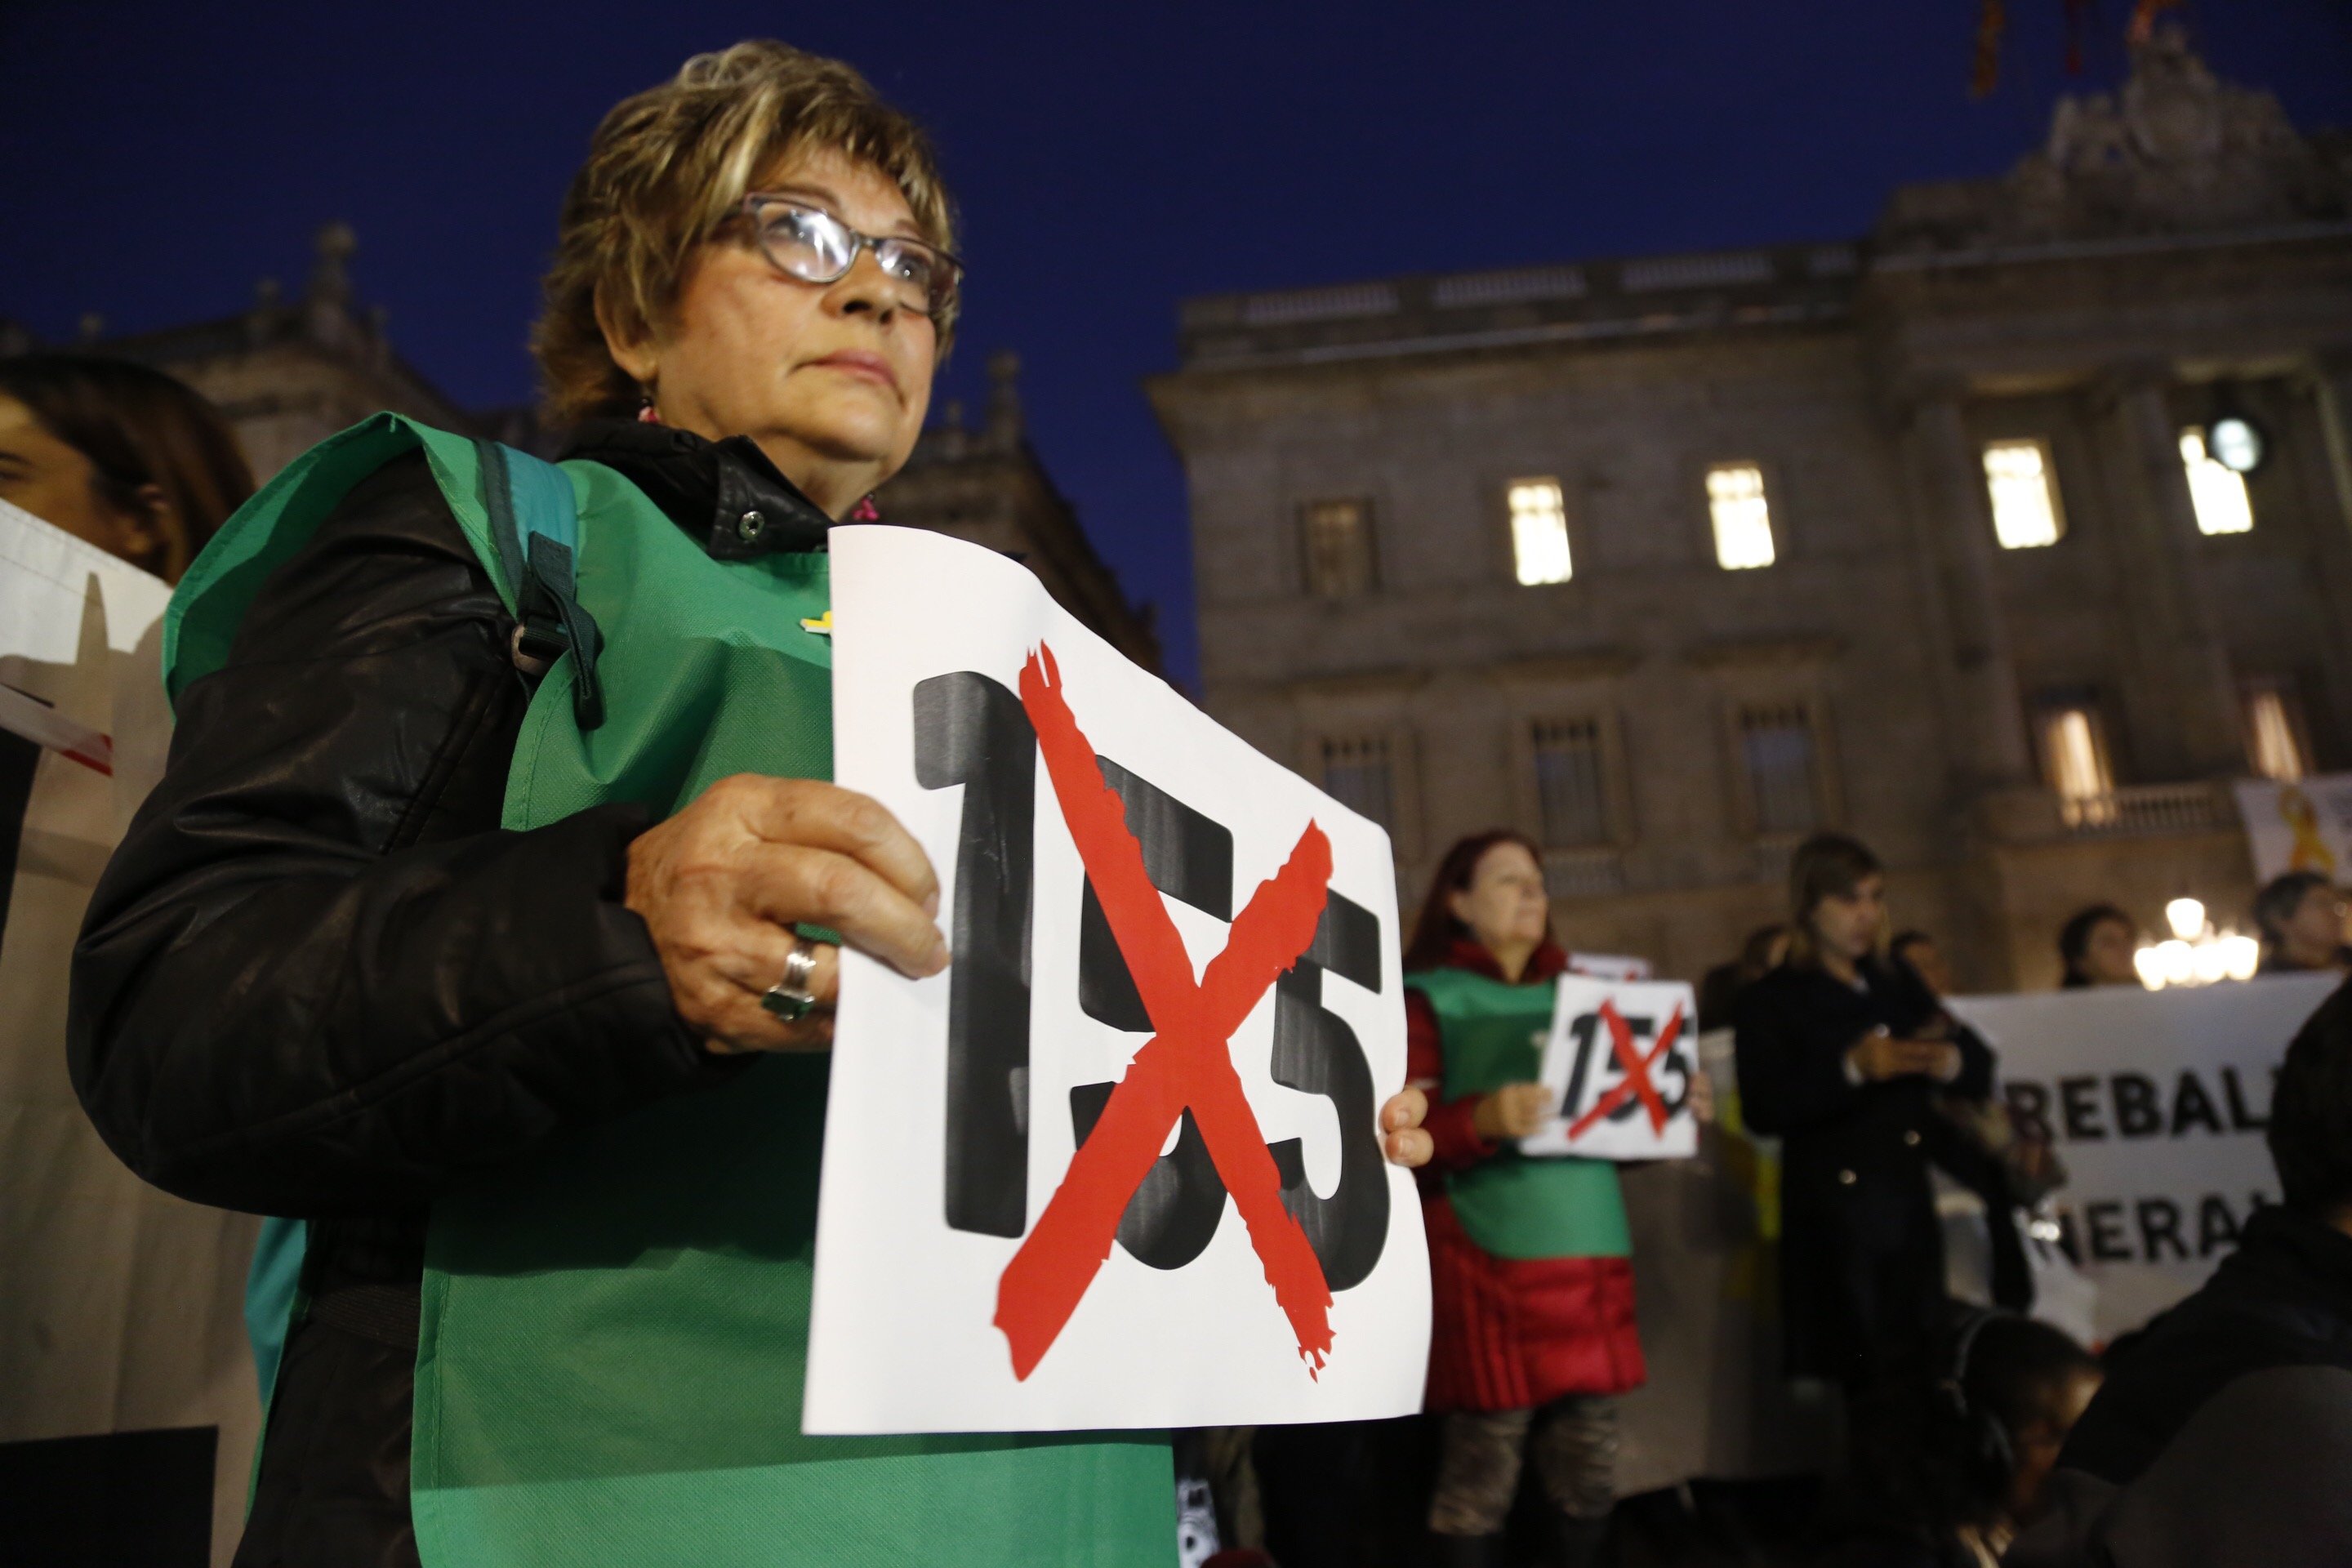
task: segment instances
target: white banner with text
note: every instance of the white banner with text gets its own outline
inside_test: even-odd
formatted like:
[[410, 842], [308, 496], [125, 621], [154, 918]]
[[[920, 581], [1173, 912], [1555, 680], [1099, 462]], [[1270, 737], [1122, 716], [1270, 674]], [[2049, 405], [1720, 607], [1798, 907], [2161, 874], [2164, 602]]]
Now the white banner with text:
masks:
[[1952, 999], [1951, 1009], [1982, 1033], [1997, 1052], [2002, 1089], [2013, 1112], [2048, 1126], [2070, 1175], [2057, 1200], [2065, 1249], [2097, 1289], [2095, 1321], [2102, 1339], [2132, 1329], [2196, 1289], [2233, 1246], [2254, 1206], [2277, 1200], [2278, 1186], [2263, 1140], [2274, 1073], [2293, 1036], [2340, 978], [2329, 974], [2280, 976], [2154, 992], [2117, 987]]

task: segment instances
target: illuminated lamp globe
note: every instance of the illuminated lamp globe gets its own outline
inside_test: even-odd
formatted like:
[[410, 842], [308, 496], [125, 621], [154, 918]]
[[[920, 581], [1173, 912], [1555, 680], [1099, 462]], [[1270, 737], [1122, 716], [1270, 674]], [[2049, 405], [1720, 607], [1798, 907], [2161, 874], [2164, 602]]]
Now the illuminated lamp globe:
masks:
[[2174, 936], [2184, 942], [2191, 942], [2203, 933], [2206, 924], [2206, 909], [2202, 902], [2193, 898], [2184, 897], [2170, 900], [2165, 907], [2167, 921]]
[[2266, 441], [2259, 427], [2242, 416], [2230, 416], [2215, 421], [2209, 431], [2208, 439], [2210, 457], [2224, 467], [2241, 474], [2251, 473], [2261, 465], [2266, 453]]

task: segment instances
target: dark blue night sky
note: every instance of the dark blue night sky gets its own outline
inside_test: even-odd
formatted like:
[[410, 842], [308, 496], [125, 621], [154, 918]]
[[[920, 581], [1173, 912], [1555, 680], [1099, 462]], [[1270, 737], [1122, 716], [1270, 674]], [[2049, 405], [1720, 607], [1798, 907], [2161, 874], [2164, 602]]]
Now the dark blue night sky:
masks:
[[[981, 361], [1000, 346], [1021, 352], [1034, 442], [1133, 596], [1158, 601], [1176, 675], [1194, 670], [1183, 481], [1138, 384], [1172, 363], [1176, 300], [1190, 294], [1574, 258], [1859, 235], [1898, 181], [1998, 174], [2039, 140], [2064, 77], [2061, 0], [2013, 0], [2003, 83], [1989, 100], [1968, 97], [1976, 0], [1766, 4], [1716, 0], [1534, 5], [758, 5], [731, 3], [212, 6], [0, 0], [0, 312], [61, 341], [86, 310], [129, 332], [241, 310], [264, 274], [299, 288], [318, 225], [345, 218], [362, 242], [353, 271], [362, 301], [388, 306], [396, 348], [465, 404], [516, 404], [531, 394], [523, 340], [562, 190], [602, 111], [698, 50], [763, 34], [849, 58], [936, 132], [960, 202], [972, 270], [963, 349], [942, 391], [978, 403]], [[2277, 92], [2301, 125], [2352, 124], [2352, 5], [2344, 0], [2201, 0], [2179, 11], [2220, 73]], [[2128, 0], [2097, 0], [2082, 88], [2119, 79]]]

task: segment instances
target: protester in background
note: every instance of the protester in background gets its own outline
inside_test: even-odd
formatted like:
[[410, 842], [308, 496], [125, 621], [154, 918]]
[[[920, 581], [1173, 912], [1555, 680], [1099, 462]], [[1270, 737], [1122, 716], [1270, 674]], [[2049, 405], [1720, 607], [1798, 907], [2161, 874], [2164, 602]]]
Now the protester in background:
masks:
[[[300, 1317], [285, 1342], [238, 1563], [258, 1568], [415, 1568], [425, 1527], [438, 1562], [590, 1561], [615, 1523], [663, 1537], [666, 1559], [832, 1564], [942, 1555], [972, 1566], [1166, 1562], [1176, 1522], [1165, 1442], [1074, 1434], [1046, 1445], [985, 1434], [880, 1442], [803, 1436], [789, 1408], [803, 1376], [815, 1181], [840, 942], [911, 976], [947, 966], [936, 879], [922, 847], [877, 803], [828, 783], [831, 685], [800, 647], [830, 529], [908, 458], [959, 304], [949, 200], [926, 136], [847, 66], [771, 42], [702, 56], [606, 116], [565, 201], [536, 348], [556, 416], [576, 426], [568, 477], [582, 543], [635, 569], [529, 576], [539, 595], [579, 591], [558, 628], [507, 612], [485, 535], [466, 532], [454, 503], [502, 493], [452, 467], [507, 461], [457, 437], [379, 418], [333, 439], [295, 484], [238, 517], [230, 541], [275, 571], [215, 574], [174, 606], [210, 653], [182, 686], [173, 763], [104, 874], [74, 960], [73, 1084], [108, 1143], [141, 1175], [193, 1201], [311, 1219]], [[666, 1471], [662, 1484], [551, 1506], [475, 1487], [463, 1506], [411, 1511], [412, 1436], [428, 1433], [419, 1385], [471, 1400], [478, 1461], [516, 1476], [484, 1421], [530, 1422], [536, 1479]], [[573, 1290], [585, 1342], [545, 1324], [450, 1321], [419, 1358], [428, 1233], [440, 1260], [454, 1225], [471, 1275], [528, 1276]], [[704, 1168], [692, 1141], [651, 1154], [618, 1125], [652, 1107], [686, 1121], [749, 1104], [769, 1166]], [[606, 1207], [547, 1175], [592, 1129], [626, 1153]], [[682, 1258], [757, 1272], [719, 1314], [678, 1294]], [[1426, 1158], [1417, 1091], [1382, 1108], [1385, 1152], [1406, 1164]], [[561, 699], [533, 705], [529, 631], [562, 643]], [[449, 1198], [488, 1181], [525, 1218], [452, 1215]], [[503, 828], [510, 783], [547, 810], [528, 830]], [[750, 772], [688, 791], [711, 748]], [[421, 1465], [456, 1467], [446, 1445], [415, 1450]], [[592, 730], [605, 774], [578, 760]]]
[[1907, 968], [1937, 998], [1950, 994], [1955, 988], [1949, 966], [1934, 939], [1924, 931], [1910, 928], [1895, 935], [1888, 944], [1888, 952], [1892, 962]]
[[2024, 1568], [2153, 1567], [2178, 1563], [2346, 1563], [2352, 1556], [2352, 982], [2323, 1003], [2292, 1041], [2275, 1081], [2266, 1137], [2284, 1201], [2255, 1210], [2238, 1247], [2202, 1288], [2110, 1352], [2105, 1383], [2061, 1452], [2052, 1482], [2053, 1516], [2019, 1543], [2011, 1561]]
[[89, 355], [37, 354], [0, 360], [0, 499], [156, 576], [174, 584], [217, 528], [255, 489], [250, 470], [231, 427], [209, 402], [169, 374], [131, 362]]
[[2102, 903], [2084, 909], [2070, 918], [2061, 929], [2057, 945], [2062, 963], [2062, 987], [2069, 989], [2112, 985], [2137, 985], [2141, 984], [2134, 960], [2139, 939], [2138, 927], [2129, 915], [2113, 904]]
[[1856, 1488], [1864, 1514], [1832, 1562], [1853, 1568], [1993, 1568], [2017, 1533], [2044, 1515], [2048, 1479], [2066, 1436], [2101, 1384], [2098, 1361], [2063, 1331], [2041, 1321], [2003, 1312], [1972, 1310], [1960, 1318], [1937, 1348], [1938, 1364], [1883, 1392], [1871, 1413], [1870, 1441], [1856, 1445]]
[[1511, 1142], [1534, 1131], [1555, 1107], [1536, 1074], [1567, 955], [1553, 938], [1538, 851], [1523, 835], [1497, 829], [1462, 839], [1442, 859], [1404, 957], [1410, 1079], [1435, 1101], [1425, 1123], [1435, 1147], [1423, 1186], [1433, 1283], [1433, 1327], [1427, 1408], [1442, 1415], [1440, 1465], [1428, 1520], [1444, 1565], [1498, 1563], [1502, 1531], [1525, 1466], [1532, 1464], [1549, 1508], [1552, 1562], [1572, 1568], [1593, 1560], [1612, 1503], [1618, 1396], [1646, 1376], [1636, 1329], [1626, 1219], [1615, 1165], [1601, 1160], [1521, 1157]]
[[1853, 838], [1822, 833], [1801, 845], [1790, 866], [1791, 940], [1787, 962], [1743, 993], [1737, 1012], [1736, 1058], [1744, 1121], [1753, 1131], [1783, 1137], [1781, 1279], [1789, 1373], [1836, 1380], [1853, 1392], [1916, 1362], [1925, 1339], [1948, 1315], [1943, 1245], [1928, 1169], [1930, 1159], [1985, 1198], [1994, 1234], [1996, 1299], [2007, 1306], [2030, 1289], [2000, 1165], [1937, 1107], [1939, 1094], [1981, 1104], [1992, 1090], [1993, 1055], [1974, 1032], [1953, 1018], [1916, 976], [1884, 956], [1885, 876], [1876, 857]]
[[1786, 954], [1789, 938], [1788, 927], [1776, 923], [1757, 928], [1748, 936], [1737, 959], [1716, 966], [1703, 977], [1697, 994], [1700, 1030], [1707, 1031], [1731, 1026], [1738, 993], [1779, 965]]
[[2352, 948], [2345, 941], [2347, 902], [2326, 876], [2315, 870], [2288, 871], [2266, 883], [2258, 894], [2252, 912], [2263, 943], [2263, 973], [2273, 973], [2333, 970], [2352, 972]]

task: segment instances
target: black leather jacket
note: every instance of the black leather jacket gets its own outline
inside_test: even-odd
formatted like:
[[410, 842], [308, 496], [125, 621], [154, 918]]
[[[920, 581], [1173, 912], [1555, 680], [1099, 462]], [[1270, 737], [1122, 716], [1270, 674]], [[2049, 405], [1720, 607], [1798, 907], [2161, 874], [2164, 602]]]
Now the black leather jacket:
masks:
[[[708, 1054], [679, 1020], [646, 929], [622, 903], [628, 844], [649, 820], [635, 805], [604, 805], [527, 834], [499, 829], [506, 780], [530, 691], [509, 658], [512, 622], [418, 455], [394, 462], [356, 488], [250, 606], [226, 666], [184, 692], [167, 773], [133, 822], [94, 894], [74, 962], [68, 1047], [73, 1082], [97, 1129], [129, 1166], [155, 1185], [198, 1203], [314, 1220], [305, 1277], [314, 1312], [287, 1348], [241, 1563], [413, 1563], [406, 1499], [408, 1412], [426, 1205], [452, 1177], [522, 1156], [566, 1129], [730, 1078], [740, 1064]], [[606, 424], [587, 427], [570, 453], [617, 468], [716, 555], [822, 547], [828, 521], [744, 439], [715, 444], [662, 426]]]

